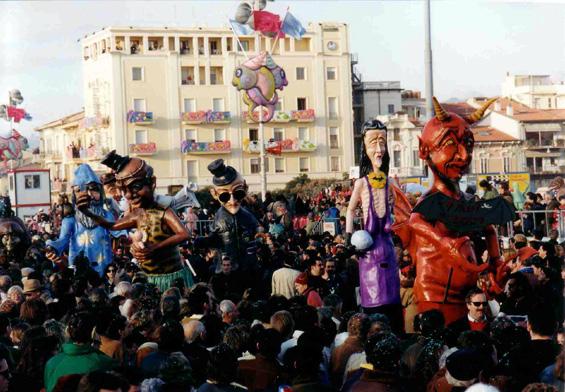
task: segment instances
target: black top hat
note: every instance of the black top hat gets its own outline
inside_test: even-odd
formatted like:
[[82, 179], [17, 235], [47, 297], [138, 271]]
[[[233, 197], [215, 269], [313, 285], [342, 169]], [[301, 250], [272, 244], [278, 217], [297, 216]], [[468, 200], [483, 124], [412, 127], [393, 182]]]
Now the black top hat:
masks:
[[213, 184], [216, 186], [222, 186], [227, 185], [233, 182], [237, 178], [238, 174], [235, 168], [230, 166], [226, 166], [223, 159], [217, 159], [208, 165], [208, 170], [214, 175], [213, 180]]
[[116, 150], [113, 150], [105, 156], [101, 162], [103, 164], [115, 171], [116, 173], [123, 169], [130, 160], [129, 156], [122, 156], [116, 153]]

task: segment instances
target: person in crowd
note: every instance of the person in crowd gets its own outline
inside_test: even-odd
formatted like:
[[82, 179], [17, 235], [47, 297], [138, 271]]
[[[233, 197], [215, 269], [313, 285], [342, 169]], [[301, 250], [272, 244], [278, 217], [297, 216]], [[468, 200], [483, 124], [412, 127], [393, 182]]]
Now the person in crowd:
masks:
[[489, 200], [499, 196], [498, 192], [494, 189], [492, 185], [487, 179], [484, 179], [479, 182], [479, 186], [483, 189], [483, 194], [482, 199], [485, 200]]
[[319, 294], [314, 287], [310, 286], [310, 276], [306, 273], [302, 272], [295, 279], [295, 287], [298, 294], [306, 298], [307, 304], [316, 308], [320, 308], [323, 304], [322, 300]]
[[240, 298], [243, 292], [242, 281], [242, 277], [236, 272], [232, 270], [232, 259], [228, 256], [223, 256], [221, 262], [221, 272], [212, 276], [210, 280], [210, 284], [216, 298], [229, 299], [236, 301]]
[[447, 326], [448, 333], [458, 337], [462, 332], [470, 330], [477, 331], [483, 331], [488, 328], [489, 318], [487, 317], [489, 313], [488, 307], [489, 305], [486, 296], [483, 291], [477, 288], [473, 288], [466, 295], [465, 300], [468, 311], [467, 315], [453, 322]]
[[98, 370], [109, 370], [117, 367], [117, 363], [111, 358], [91, 346], [92, 338], [92, 333], [95, 327], [96, 321], [93, 314], [85, 311], [78, 312], [71, 316], [67, 329], [71, 342], [63, 344], [62, 352], [56, 355], [49, 360], [45, 366], [45, 372], [44, 377], [46, 392], [52, 392], [59, 377], [74, 374], [83, 374]]
[[207, 371], [207, 377], [206, 382], [199, 387], [197, 392], [243, 392], [247, 390], [245, 387], [237, 383], [238, 362], [235, 353], [225, 344], [221, 343], [216, 347], [211, 350]]

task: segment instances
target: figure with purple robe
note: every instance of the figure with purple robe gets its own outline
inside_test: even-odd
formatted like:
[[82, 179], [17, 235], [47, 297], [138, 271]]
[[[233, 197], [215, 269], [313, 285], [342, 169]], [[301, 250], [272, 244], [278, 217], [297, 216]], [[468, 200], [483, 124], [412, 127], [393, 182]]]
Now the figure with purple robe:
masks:
[[[346, 227], [347, 237], [351, 236], [351, 243], [356, 246], [359, 253], [360, 298], [363, 309], [366, 313], [381, 313], [387, 315], [394, 330], [398, 332], [402, 330], [402, 308], [400, 302], [400, 285], [399, 272], [392, 235], [393, 184], [389, 183], [388, 172], [390, 157], [387, 150], [387, 129], [379, 120], [371, 120], [364, 124], [362, 135], [363, 140], [360, 163], [360, 177], [355, 182], [347, 212]], [[364, 230], [353, 233], [355, 210], [360, 204], [363, 212]]]

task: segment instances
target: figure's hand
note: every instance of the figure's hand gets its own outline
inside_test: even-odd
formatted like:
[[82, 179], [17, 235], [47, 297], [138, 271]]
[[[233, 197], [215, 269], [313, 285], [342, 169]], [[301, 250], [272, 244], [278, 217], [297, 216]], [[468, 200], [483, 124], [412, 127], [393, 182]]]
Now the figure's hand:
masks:
[[91, 216], [92, 214], [89, 210], [91, 199], [89, 195], [87, 194], [81, 194], [78, 198], [76, 202], [76, 205], [79, 210], [83, 213], [88, 216]]
[[67, 260], [65, 256], [64, 255], [58, 256], [53, 249], [53, 248], [49, 247], [46, 251], [46, 255], [47, 259], [53, 263], [54, 265], [59, 266], [66, 269], [67, 263], [68, 265]]
[[143, 243], [133, 242], [130, 248], [130, 251], [133, 257], [140, 261], [145, 261], [151, 258], [155, 250], [153, 245], [144, 245]]

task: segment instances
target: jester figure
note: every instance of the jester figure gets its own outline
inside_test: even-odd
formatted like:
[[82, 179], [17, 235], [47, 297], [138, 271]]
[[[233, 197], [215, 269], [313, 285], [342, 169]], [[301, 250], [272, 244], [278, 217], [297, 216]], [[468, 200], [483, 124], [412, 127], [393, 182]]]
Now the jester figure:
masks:
[[115, 223], [112, 219], [111, 214], [108, 210], [93, 210], [89, 201], [88, 195], [82, 195], [77, 201], [78, 210], [97, 224], [109, 230], [136, 230], [132, 235], [132, 244], [130, 250], [139, 263], [141, 268], [147, 275], [149, 282], [156, 285], [162, 292], [171, 287], [173, 283], [182, 281], [185, 286], [191, 287], [193, 283], [192, 277], [180, 254], [178, 246], [189, 238], [189, 233], [176, 214], [171, 208], [160, 206], [155, 199], [156, 178], [152, 167], [143, 160], [126, 156], [121, 156], [112, 151], [104, 159], [101, 163], [113, 169], [117, 186], [121, 191], [128, 203], [128, 210]]
[[[76, 257], [82, 252], [89, 260], [93, 269], [102, 276], [107, 265], [113, 261], [112, 244], [112, 235], [119, 236], [124, 233], [112, 232], [79, 210], [73, 215], [69, 214], [62, 219], [59, 239], [45, 242], [48, 248], [47, 257], [53, 261], [59, 259], [63, 252], [68, 252], [68, 263], [72, 266]], [[114, 220], [113, 215], [104, 208], [104, 193], [102, 183], [89, 165], [83, 163], [75, 171], [72, 186], [72, 205], [76, 205], [78, 199], [82, 196], [88, 196], [88, 206], [90, 210], [110, 221]]]
[[[494, 269], [502, 263], [497, 235], [494, 224], [502, 224], [513, 219], [512, 208], [500, 197], [485, 201], [475, 201], [472, 195], [461, 192], [458, 182], [470, 166], [475, 139], [469, 125], [480, 120], [487, 109], [496, 99], [489, 100], [473, 114], [464, 118], [454, 113], [446, 112], [434, 97], [435, 117], [427, 122], [419, 139], [419, 157], [426, 162], [434, 177], [433, 185], [422, 197], [409, 214], [396, 213], [394, 231], [401, 239], [416, 267], [414, 290], [419, 313], [431, 309], [439, 309], [444, 313], [446, 324], [466, 316], [467, 310], [464, 299], [469, 289], [476, 286], [479, 274], [489, 268]], [[479, 264], [477, 255], [481, 245], [490, 255], [490, 263]], [[400, 194], [396, 194], [398, 203], [407, 207], [408, 201]]]
[[357, 206], [361, 203], [364, 220], [364, 227], [372, 239], [372, 244], [359, 257], [359, 268], [361, 305], [367, 313], [382, 313], [388, 316], [395, 331], [400, 332], [402, 328], [402, 309], [400, 303], [400, 287], [399, 272], [392, 237], [392, 185], [388, 180], [388, 172], [390, 159], [387, 149], [387, 129], [379, 120], [365, 122], [362, 133], [363, 141], [360, 162], [360, 178], [355, 182], [347, 212], [346, 229], [348, 236], [353, 232], [353, 222]]

